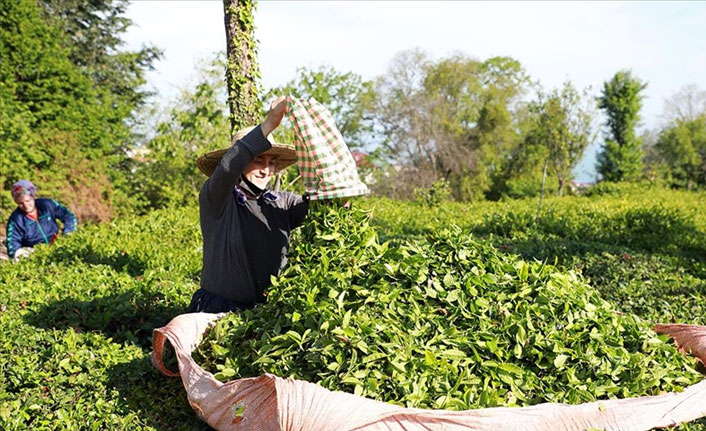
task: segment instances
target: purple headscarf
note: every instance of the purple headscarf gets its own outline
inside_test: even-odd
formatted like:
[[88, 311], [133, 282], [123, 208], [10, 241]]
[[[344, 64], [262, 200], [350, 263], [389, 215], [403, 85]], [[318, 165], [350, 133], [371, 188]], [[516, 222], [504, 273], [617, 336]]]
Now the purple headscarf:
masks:
[[14, 200], [21, 196], [28, 195], [32, 197], [36, 197], [36, 188], [33, 183], [27, 180], [21, 180], [11, 185], [11, 193]]

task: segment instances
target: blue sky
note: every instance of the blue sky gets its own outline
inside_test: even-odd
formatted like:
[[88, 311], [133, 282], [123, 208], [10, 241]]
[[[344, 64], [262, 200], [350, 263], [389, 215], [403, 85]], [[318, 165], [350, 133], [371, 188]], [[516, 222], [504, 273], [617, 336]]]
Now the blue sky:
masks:
[[[546, 89], [557, 87], [568, 78], [579, 88], [591, 86], [597, 94], [603, 83], [619, 70], [627, 69], [647, 83], [640, 130], [660, 128], [664, 101], [685, 85], [694, 84], [706, 91], [706, 2], [691, 1], [685, 2], [605, 2], [551, 1], [547, 2], [375, 1], [260, 1], [256, 13], [256, 37], [260, 43], [258, 56], [264, 85], [270, 87], [283, 84], [293, 78], [298, 67], [328, 64], [341, 71], [353, 71], [368, 80], [384, 74], [394, 54], [405, 49], [420, 48], [436, 59], [458, 52], [483, 60], [493, 56], [510, 56], [520, 61], [531, 76]], [[164, 50], [165, 57], [147, 77], [164, 101], [175, 96], [178, 89], [188, 84], [198, 64], [216, 52], [225, 50], [222, 1], [139, 1], [130, 3], [127, 16], [135, 22], [125, 38], [130, 49], [145, 43], [152, 44]], [[595, 153], [601, 142], [600, 136], [577, 170], [577, 180], [593, 180]]]

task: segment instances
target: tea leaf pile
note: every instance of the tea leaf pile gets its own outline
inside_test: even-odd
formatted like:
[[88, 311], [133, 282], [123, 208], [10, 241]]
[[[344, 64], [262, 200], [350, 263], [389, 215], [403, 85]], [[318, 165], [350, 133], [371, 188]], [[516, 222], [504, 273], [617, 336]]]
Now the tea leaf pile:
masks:
[[578, 403], [600, 399], [647, 395], [679, 390], [704, 378], [694, 368], [694, 359], [683, 356], [635, 315], [619, 313], [576, 273], [505, 254], [455, 228], [438, 230], [424, 237], [381, 243], [364, 210], [348, 210], [331, 205], [315, 206], [292, 245], [288, 266], [270, 288], [266, 305], [224, 317], [213, 327], [193, 357], [221, 381], [270, 373], [316, 382], [325, 387], [411, 407], [461, 409], [506, 405], [528, 405], [544, 402]]

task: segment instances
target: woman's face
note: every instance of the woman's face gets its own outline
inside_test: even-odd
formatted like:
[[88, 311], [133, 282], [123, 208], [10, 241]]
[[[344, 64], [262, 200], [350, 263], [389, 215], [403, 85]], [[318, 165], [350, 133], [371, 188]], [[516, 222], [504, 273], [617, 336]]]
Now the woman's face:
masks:
[[30, 195], [22, 195], [15, 198], [15, 202], [22, 211], [27, 214], [31, 214], [35, 209], [35, 198]]
[[259, 188], [265, 188], [275, 172], [275, 157], [271, 155], [259, 155], [249, 163], [244, 172], [245, 177]]

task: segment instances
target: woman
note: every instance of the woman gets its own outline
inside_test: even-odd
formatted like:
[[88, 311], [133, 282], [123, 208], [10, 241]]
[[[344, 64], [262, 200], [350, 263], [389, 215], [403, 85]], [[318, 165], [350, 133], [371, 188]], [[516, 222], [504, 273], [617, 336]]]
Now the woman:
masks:
[[31, 253], [33, 246], [40, 243], [51, 244], [58, 237], [59, 227], [57, 220], [61, 221], [63, 225], [63, 234], [68, 234], [76, 230], [77, 220], [75, 216], [69, 209], [52, 199], [36, 198], [36, 188], [29, 180], [21, 180], [12, 185], [11, 192], [13, 199], [18, 206], [10, 216], [7, 227], [7, 242], [8, 254], [10, 258], [16, 260]]
[[266, 186], [275, 173], [297, 161], [293, 147], [269, 142], [266, 137], [279, 125], [286, 110], [285, 98], [281, 97], [273, 102], [266, 118], [259, 126], [238, 132], [230, 149], [212, 152], [198, 159], [197, 166], [209, 177], [201, 189], [199, 199], [201, 228], [203, 236], [203, 265], [200, 288], [194, 293], [187, 312], [224, 312], [248, 308], [265, 301], [265, 290], [270, 286], [270, 276], [276, 276], [285, 264], [291, 230], [301, 225], [308, 211], [308, 199], [293, 193], [269, 191]]

